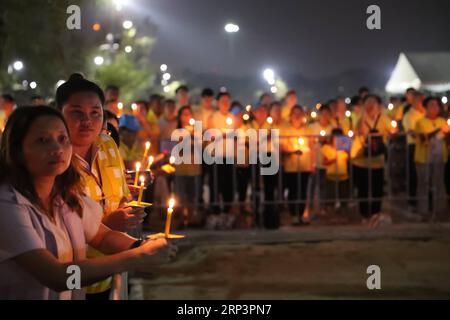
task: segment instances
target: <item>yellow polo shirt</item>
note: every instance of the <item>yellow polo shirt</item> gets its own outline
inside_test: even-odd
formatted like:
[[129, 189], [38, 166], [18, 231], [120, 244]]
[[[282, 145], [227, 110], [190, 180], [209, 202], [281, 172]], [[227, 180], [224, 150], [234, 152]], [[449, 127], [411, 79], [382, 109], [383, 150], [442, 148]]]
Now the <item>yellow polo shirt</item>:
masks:
[[333, 118], [331, 119], [331, 123], [334, 129], [335, 128], [341, 128], [345, 136], [346, 135], [347, 135], [351, 127], [355, 128], [356, 124], [357, 123], [352, 123], [352, 126], [348, 117], [343, 117], [345, 118], [337, 118], [339, 119]]
[[[437, 129], [441, 129], [447, 125], [446, 119], [439, 117], [434, 120], [424, 117], [417, 121], [415, 129], [416, 132], [419, 133], [429, 134]], [[423, 141], [423, 143], [421, 139], [416, 139], [415, 158], [415, 162], [420, 163], [427, 163], [428, 159], [429, 153], [432, 147], [432, 145], [436, 141]], [[446, 145], [444, 141], [442, 141], [442, 159], [445, 164], [447, 161], [447, 149]], [[445, 137], [441, 132], [437, 134], [437, 139], [441, 140]]]
[[[118, 209], [122, 200], [127, 199], [131, 195], [125, 179], [123, 162], [116, 144], [110, 136], [102, 134], [97, 139], [94, 144], [92, 163], [90, 164], [77, 155], [75, 155], [80, 161], [82, 170], [81, 173], [84, 180], [86, 195], [100, 204], [103, 208], [104, 217]], [[86, 293], [98, 293], [103, 292], [110, 288], [111, 284], [111, 277], [87, 288]], [[90, 247], [88, 247], [87, 258], [92, 258], [102, 256], [100, 252]]]

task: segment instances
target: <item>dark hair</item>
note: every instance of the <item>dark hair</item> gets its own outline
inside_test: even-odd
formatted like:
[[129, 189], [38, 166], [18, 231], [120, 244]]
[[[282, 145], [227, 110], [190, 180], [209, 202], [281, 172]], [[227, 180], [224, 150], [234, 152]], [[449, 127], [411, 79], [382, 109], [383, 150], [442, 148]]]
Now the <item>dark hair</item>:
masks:
[[259, 102], [260, 102], [266, 97], [270, 97], [270, 98], [272, 97], [271, 94], [270, 94], [266, 92], [264, 92], [264, 94], [263, 92], [259, 98]]
[[423, 102], [423, 105], [426, 107], [428, 107], [428, 104], [432, 101], [437, 101], [438, 104], [441, 109], [442, 107], [442, 103], [440, 98], [432, 96], [427, 97]]
[[[40, 107], [25, 107], [17, 109], [10, 116], [6, 124], [1, 143], [0, 150], [0, 183], [6, 183], [12, 186], [32, 203], [42, 209], [45, 209], [35, 189], [32, 179], [23, 161], [23, 142], [32, 124], [40, 117], [49, 116], [55, 117], [61, 120], [69, 135], [69, 130], [66, 122], [61, 112], [53, 108], [46, 106]], [[82, 208], [80, 195], [84, 195], [82, 182], [75, 158], [73, 158], [69, 167], [63, 174], [56, 177], [53, 189], [51, 195], [51, 201], [53, 205], [59, 196], [68, 206], [71, 210], [76, 211], [81, 218], [82, 212]], [[53, 212], [51, 208], [50, 217], [53, 217]]]
[[343, 130], [340, 128], [333, 128], [331, 132], [331, 136], [340, 136], [344, 135]]
[[164, 97], [158, 94], [151, 94], [149, 98], [149, 104], [151, 104], [155, 101], [153, 100], [162, 100], [163, 98]]
[[363, 86], [358, 89], [358, 93], [360, 94], [364, 92], [370, 92], [369, 88], [365, 86]]
[[271, 102], [271, 103], [269, 107], [269, 111], [273, 110], [271, 109], [274, 108], [275, 106], [279, 106], [281, 107], [282, 105], [280, 101], [275, 101]]
[[296, 95], [297, 94], [296, 90], [290, 90], [286, 93], [285, 97], [292, 95]]
[[327, 111], [330, 112], [331, 112], [331, 111], [330, 107], [326, 104], [324, 104], [319, 108], [318, 113], [320, 114]]
[[368, 99], [372, 98], [376, 100], [378, 104], [382, 104], [382, 100], [381, 99], [378, 95], [372, 94], [368, 94], [368, 95], [364, 97], [363, 102], [364, 103], [366, 103]]
[[175, 100], [171, 99], [166, 99], [164, 102], [164, 104], [174, 104], [175, 105], [176, 104]]
[[35, 100], [42, 99], [46, 99], [41, 95], [32, 95], [30, 100], [32, 101]]
[[360, 104], [363, 100], [360, 96], [353, 96], [351, 99], [350, 105], [353, 106]]
[[9, 102], [13, 102], [11, 103], [15, 102], [15, 101], [12, 95], [8, 94], [2, 94], [1, 97], [4, 100]]
[[181, 114], [182, 116], [183, 111], [188, 110], [192, 113], [192, 110], [190, 106], [188, 105], [182, 107], [178, 110], [177, 119], [177, 129], [181, 129], [182, 127], [181, 118]]
[[108, 91], [112, 91], [110, 90], [115, 91], [120, 91], [119, 87], [115, 85], [109, 85], [105, 88], [105, 92]]
[[411, 92], [415, 92], [416, 90], [416, 89], [412, 87], [408, 87], [410, 88], [407, 88], [405, 92], [407, 93]]
[[104, 122], [106, 122], [111, 119], [115, 120], [118, 124], [119, 122], [119, 120], [116, 114], [115, 114], [109, 110], [104, 110]]
[[206, 88], [202, 90], [201, 97], [212, 97], [214, 96], [214, 92], [213, 90], [209, 88]]
[[305, 113], [305, 112], [304, 108], [300, 105], [296, 104], [298, 105], [294, 105], [291, 109], [290, 114], [291, 116], [294, 110], [299, 110], [303, 113]]
[[92, 92], [98, 95], [101, 101], [102, 107], [105, 103], [105, 97], [103, 92], [101, 88], [95, 83], [85, 79], [82, 74], [75, 73], [70, 76], [68, 81], [58, 87], [56, 94], [56, 102], [58, 110], [62, 110], [63, 106], [69, 99], [71, 95], [80, 92]]
[[175, 92], [176, 94], [180, 91], [182, 90], [185, 91], [189, 92], [189, 88], [185, 85], [180, 85], [176, 90]]
[[230, 93], [228, 92], [219, 92], [216, 98], [216, 100], [220, 100], [221, 97], [226, 96], [231, 97]]

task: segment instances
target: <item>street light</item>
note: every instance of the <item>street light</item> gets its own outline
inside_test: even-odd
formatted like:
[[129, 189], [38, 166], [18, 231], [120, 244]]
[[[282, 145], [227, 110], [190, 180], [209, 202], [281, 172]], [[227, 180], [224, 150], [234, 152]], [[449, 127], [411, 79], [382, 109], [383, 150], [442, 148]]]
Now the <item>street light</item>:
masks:
[[20, 60], [16, 61], [13, 64], [13, 68], [17, 71], [18, 71], [22, 70], [24, 66], [22, 61], [18, 61]]
[[131, 53], [133, 49], [132, 46], [126, 46], [124, 50], [125, 50], [126, 53]]
[[238, 25], [231, 23], [227, 23], [229, 24], [226, 24], [224, 28], [227, 33], [237, 33], [240, 29]]
[[129, 20], [127, 20], [123, 22], [123, 28], [127, 30], [132, 28], [133, 26], [133, 22]]
[[269, 68], [264, 70], [263, 75], [264, 79], [270, 84], [274, 84], [275, 82], [275, 74], [273, 70]]
[[103, 64], [104, 62], [104, 58], [101, 56], [96, 56], [94, 59], [94, 63], [99, 66]]
[[165, 64], [162, 64], [160, 67], [161, 72], [166, 72], [168, 68], [169, 67]]
[[167, 81], [171, 79], [171, 74], [169, 73], [164, 73], [162, 77], [164, 81], [165, 80]]
[[31, 89], [36, 89], [37, 85], [38, 84], [34, 81], [33, 81], [29, 84]]

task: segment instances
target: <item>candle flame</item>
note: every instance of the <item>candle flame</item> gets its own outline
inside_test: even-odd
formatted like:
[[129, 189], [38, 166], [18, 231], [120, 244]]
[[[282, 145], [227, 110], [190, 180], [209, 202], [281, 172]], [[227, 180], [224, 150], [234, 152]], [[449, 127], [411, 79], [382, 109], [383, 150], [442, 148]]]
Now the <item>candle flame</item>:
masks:
[[229, 116], [226, 120], [227, 125], [231, 126], [233, 123], [233, 121]]
[[391, 121], [391, 126], [394, 128], [398, 127], [397, 126], [397, 122], [394, 120]]
[[196, 125], [195, 124], [195, 119], [191, 118], [189, 121], [189, 124], [192, 126]]
[[314, 120], [317, 116], [317, 113], [314, 111], [311, 112], [311, 116]]
[[305, 142], [303, 138], [299, 138], [298, 141], [298, 142], [300, 145], [304, 145]]
[[148, 160], [150, 165], [153, 164], [154, 158], [153, 156], [149, 156], [149, 160]]
[[447, 120], [447, 125], [449, 125], [450, 127], [450, 119]]
[[320, 133], [320, 134], [322, 137], [326, 135], [326, 131], [325, 130], [321, 130]]
[[351, 117], [351, 113], [348, 109], [345, 113], [346, 117], [350, 118]]
[[171, 156], [169, 159], [169, 163], [172, 164], [174, 164], [176, 160], [174, 156]]
[[348, 137], [352, 138], [354, 136], [354, 132], [351, 130], [349, 130], [348, 133]]
[[147, 150], [149, 150], [151, 145], [151, 144], [148, 140], [145, 144], [146, 151]]
[[170, 199], [168, 203], [169, 208], [172, 209], [175, 205], [175, 200], [174, 198], [170, 198]]
[[388, 110], [392, 111], [394, 109], [394, 105], [391, 103], [389, 103], [388, 108]]
[[138, 107], [136, 103], [134, 103], [131, 105], [131, 109], [134, 111], [136, 111]]
[[249, 112], [251, 111], [252, 106], [251, 105], [247, 105], [246, 107], [246, 111]]
[[243, 116], [243, 120], [248, 121], [250, 117], [248, 114], [244, 114]]
[[272, 124], [273, 122], [273, 118], [272, 117], [268, 117], [267, 120], [268, 124]]
[[144, 185], [145, 181], [145, 177], [142, 175], [140, 177], [141, 185]]
[[117, 106], [119, 110], [122, 110], [123, 108], [123, 103], [121, 102], [119, 102]]
[[136, 167], [136, 171], [139, 171], [141, 167], [141, 162], [137, 162], [135, 166]]

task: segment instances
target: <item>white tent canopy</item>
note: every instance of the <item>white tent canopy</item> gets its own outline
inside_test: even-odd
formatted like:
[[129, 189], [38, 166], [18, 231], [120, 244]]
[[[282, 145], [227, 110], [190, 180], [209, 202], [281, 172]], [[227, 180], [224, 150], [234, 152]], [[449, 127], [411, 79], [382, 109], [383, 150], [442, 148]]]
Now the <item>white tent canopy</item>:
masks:
[[439, 93], [441, 92], [450, 91], [450, 52], [433, 52], [429, 53], [401, 53], [396, 66], [386, 86], [386, 92], [393, 94], [403, 93], [407, 88], [412, 87], [418, 89]]

